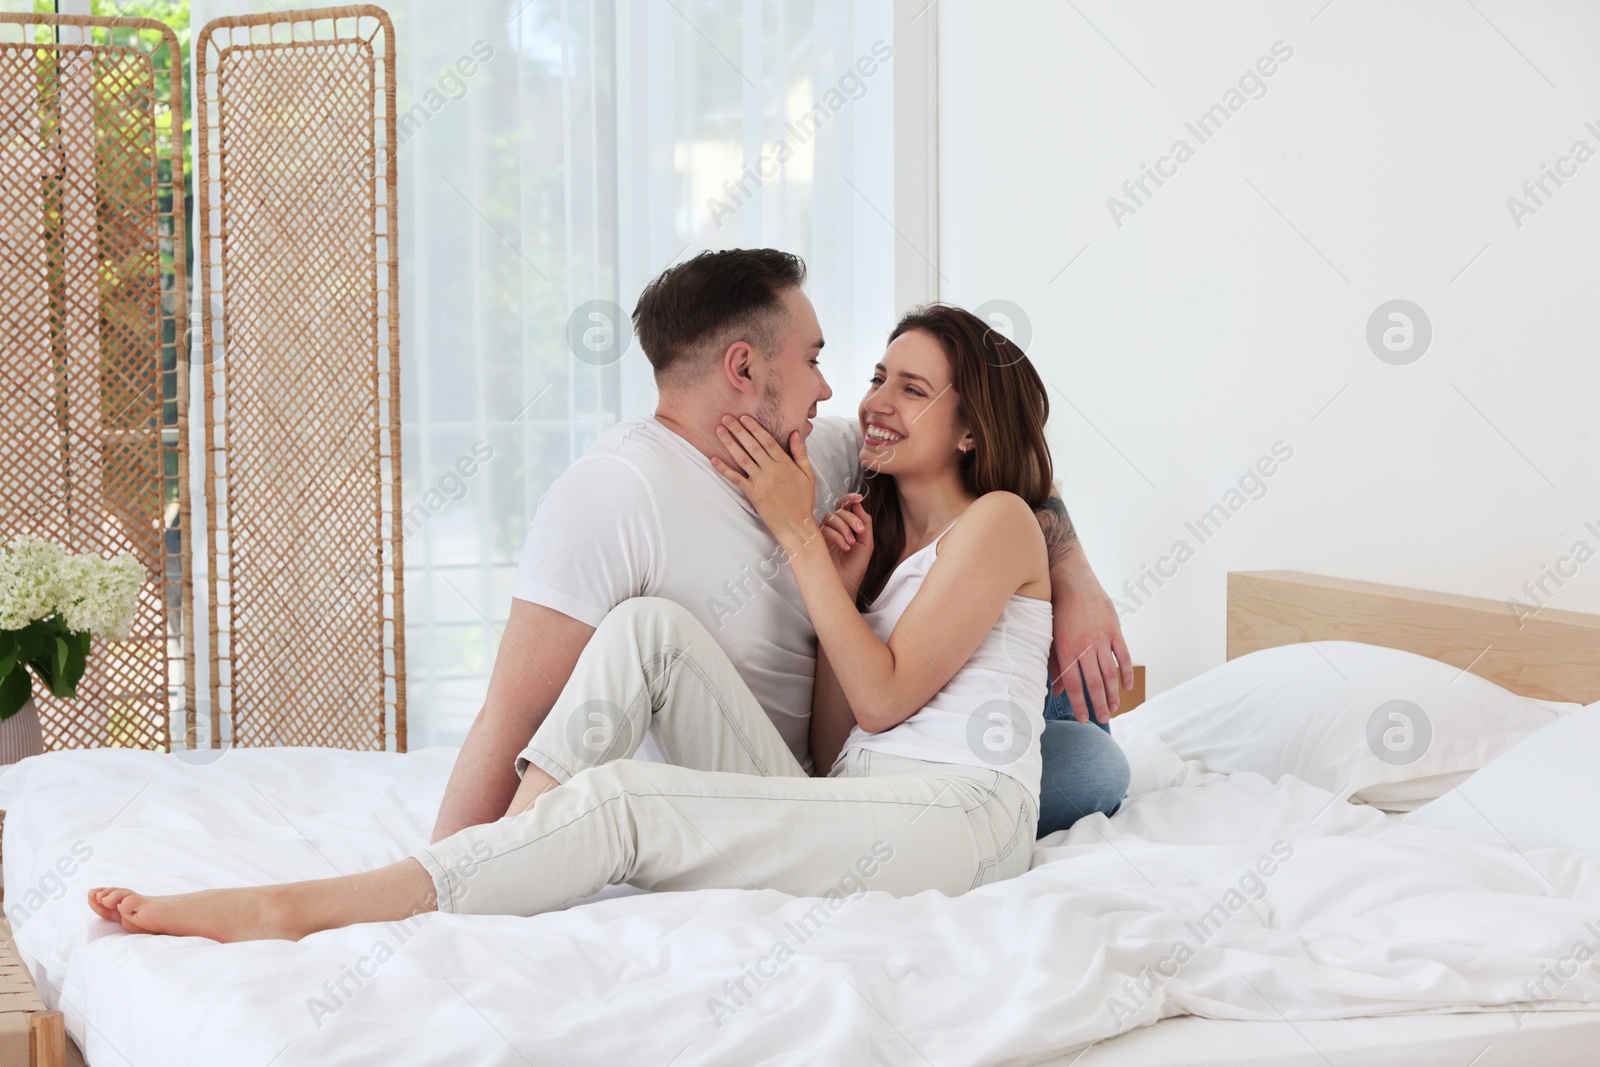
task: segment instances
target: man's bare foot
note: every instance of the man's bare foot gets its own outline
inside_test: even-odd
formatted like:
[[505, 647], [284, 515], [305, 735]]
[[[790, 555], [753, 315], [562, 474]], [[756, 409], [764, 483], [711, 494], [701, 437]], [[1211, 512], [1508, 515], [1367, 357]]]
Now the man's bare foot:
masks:
[[146, 897], [124, 888], [98, 888], [88, 891], [88, 903], [98, 917], [121, 924], [129, 932], [203, 937], [224, 943], [268, 939], [297, 940], [315, 932], [360, 923], [402, 920], [438, 908], [432, 878], [418, 860], [409, 857], [384, 867], [355, 875], [280, 884]]
[[202, 937], [225, 943], [265, 939], [297, 940], [312, 932], [303, 919], [298, 919], [287, 886], [264, 886], [234, 889], [212, 890], [175, 895], [143, 896], [123, 888], [99, 888], [88, 891], [89, 906], [102, 919], [122, 924], [129, 932]]

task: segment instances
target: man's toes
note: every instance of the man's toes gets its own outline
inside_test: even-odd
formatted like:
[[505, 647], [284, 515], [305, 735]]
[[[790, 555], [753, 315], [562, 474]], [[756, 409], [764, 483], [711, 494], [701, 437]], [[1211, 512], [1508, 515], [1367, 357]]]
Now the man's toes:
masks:
[[116, 905], [118, 919], [128, 931], [138, 933], [149, 933], [154, 932], [146, 925], [148, 917], [144, 914], [147, 910], [148, 899], [137, 894], [124, 890]]
[[118, 909], [119, 902], [129, 894], [130, 890], [119, 888], [95, 888], [88, 893], [88, 901], [92, 909], [100, 918], [114, 922], [122, 922], [122, 917]]
[[99, 897], [105, 890], [98, 888], [87, 891], [87, 901], [91, 909], [99, 918], [109, 921], [120, 921], [120, 916], [114, 908], [109, 908], [100, 902]]

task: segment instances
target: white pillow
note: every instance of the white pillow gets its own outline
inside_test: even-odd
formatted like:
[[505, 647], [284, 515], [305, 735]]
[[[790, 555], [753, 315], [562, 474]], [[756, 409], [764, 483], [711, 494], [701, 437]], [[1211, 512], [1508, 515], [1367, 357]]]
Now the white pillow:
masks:
[[1530, 734], [1580, 707], [1524, 698], [1456, 667], [1404, 651], [1355, 642], [1327, 641], [1280, 646], [1239, 657], [1162, 693], [1128, 713], [1142, 728], [1153, 729], [1184, 759], [1198, 759], [1208, 770], [1225, 773], [1252, 771], [1274, 781], [1285, 774], [1388, 811], [1409, 811], [1443, 794]]
[[1566, 847], [1600, 853], [1600, 777], [1594, 774], [1593, 759], [1600, 750], [1600, 705], [1599, 701], [1544, 728], [1491, 762], [1451, 792], [1404, 817], [1408, 824], [1487, 833], [1521, 848]]

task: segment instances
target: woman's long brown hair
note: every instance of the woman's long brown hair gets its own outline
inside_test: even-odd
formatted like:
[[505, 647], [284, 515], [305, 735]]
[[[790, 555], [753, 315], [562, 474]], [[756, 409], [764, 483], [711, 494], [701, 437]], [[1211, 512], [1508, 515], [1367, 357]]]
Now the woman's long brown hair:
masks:
[[[952, 305], [933, 303], [911, 309], [890, 332], [889, 342], [912, 330], [925, 332], [940, 344], [949, 362], [958, 419], [970, 429], [976, 446], [959, 459], [964, 486], [974, 497], [1000, 490], [1016, 493], [1037, 510], [1053, 492], [1053, 466], [1043, 428], [1050, 412], [1045, 384], [1020, 348], [973, 313]], [[855, 603], [864, 612], [881, 591], [905, 549], [905, 533], [901, 506], [894, 476], [863, 470], [863, 507], [872, 519], [874, 550]]]

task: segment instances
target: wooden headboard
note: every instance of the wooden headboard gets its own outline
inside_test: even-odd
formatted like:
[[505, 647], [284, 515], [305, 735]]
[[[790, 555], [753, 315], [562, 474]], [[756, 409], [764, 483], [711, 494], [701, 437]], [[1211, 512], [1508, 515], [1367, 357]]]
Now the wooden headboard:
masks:
[[1288, 571], [1229, 572], [1227, 590], [1227, 659], [1265, 648], [1307, 641], [1346, 640], [1401, 649], [1460, 667], [1528, 698], [1589, 704], [1600, 700], [1600, 615], [1545, 609], [1519, 619], [1506, 602]]

